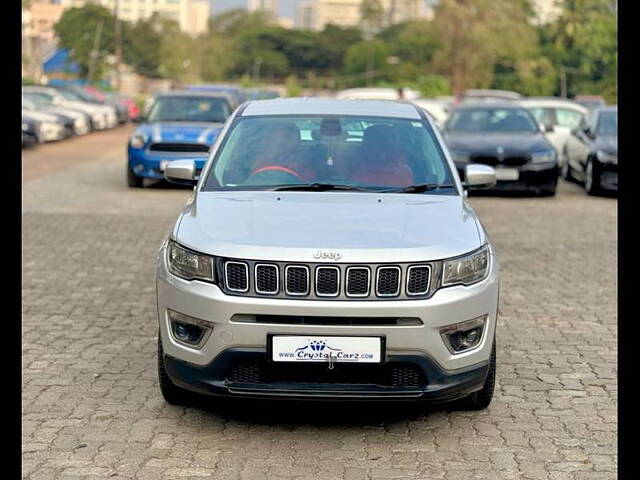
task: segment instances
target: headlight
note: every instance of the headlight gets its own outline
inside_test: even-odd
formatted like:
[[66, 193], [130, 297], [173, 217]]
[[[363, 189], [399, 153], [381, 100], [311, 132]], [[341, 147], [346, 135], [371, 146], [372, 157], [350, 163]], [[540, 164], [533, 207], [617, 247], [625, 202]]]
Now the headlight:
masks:
[[175, 275], [186, 280], [192, 280], [196, 279], [214, 283], [214, 274], [213, 257], [196, 253], [180, 246], [173, 241], [169, 240], [167, 247], [167, 261], [170, 272]]
[[85, 122], [83, 118], [81, 117], [74, 119], [74, 126], [78, 128], [83, 127], [85, 124]]
[[450, 150], [451, 154], [454, 160], [455, 161], [463, 163], [466, 163], [470, 161], [470, 156], [468, 152], [457, 151], [455, 150]]
[[596, 154], [599, 161], [603, 163], [617, 163], [618, 158], [617, 155], [610, 154], [600, 150], [598, 150]]
[[545, 150], [547, 151], [535, 152], [531, 154], [531, 158], [532, 162], [537, 163], [544, 163], [553, 162], [556, 157], [556, 152], [553, 150]]
[[132, 136], [130, 140], [130, 145], [135, 148], [143, 148], [146, 143], [148, 140], [148, 135], [142, 132], [137, 132], [132, 135]]
[[27, 130], [29, 129], [29, 125], [27, 123], [23, 123], [22, 126], [22, 130]]
[[488, 246], [486, 245], [479, 250], [467, 255], [449, 260], [444, 261], [442, 285], [443, 287], [460, 284], [467, 285], [479, 282], [485, 278], [489, 270], [490, 255]]
[[91, 117], [94, 122], [100, 122], [103, 118], [101, 113], [94, 113], [90, 115], [92, 116]]

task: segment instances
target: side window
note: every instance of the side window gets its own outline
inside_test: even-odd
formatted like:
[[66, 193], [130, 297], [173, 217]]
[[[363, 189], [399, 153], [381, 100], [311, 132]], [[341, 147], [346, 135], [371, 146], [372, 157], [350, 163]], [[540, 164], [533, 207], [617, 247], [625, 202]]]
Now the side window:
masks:
[[556, 112], [557, 124], [561, 126], [568, 127], [574, 129], [578, 127], [581, 123], [583, 119], [583, 115], [579, 112], [573, 110], [563, 109], [557, 109]]

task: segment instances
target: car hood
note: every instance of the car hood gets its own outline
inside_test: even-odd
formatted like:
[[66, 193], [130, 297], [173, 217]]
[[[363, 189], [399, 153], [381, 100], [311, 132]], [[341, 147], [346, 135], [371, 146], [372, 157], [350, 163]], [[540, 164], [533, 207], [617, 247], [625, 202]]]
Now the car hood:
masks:
[[598, 136], [595, 142], [595, 146], [597, 150], [601, 150], [609, 154], [618, 155], [618, 139], [617, 135], [607, 135], [605, 136]]
[[139, 129], [148, 135], [152, 142], [201, 143], [212, 145], [221, 129], [223, 124], [215, 123], [168, 122], [156, 122], [142, 125]]
[[527, 134], [511, 133], [507, 134], [503, 133], [498, 133], [494, 134], [488, 133], [478, 134], [446, 133], [444, 136], [445, 141], [450, 149], [477, 155], [495, 155], [497, 148], [502, 146], [505, 155], [544, 150], [550, 148], [550, 144], [541, 133]]
[[461, 196], [418, 194], [377, 194], [342, 192], [201, 192], [186, 205], [174, 233], [176, 240], [181, 244], [196, 251], [220, 256], [264, 260], [313, 262], [315, 254], [320, 250], [342, 254], [339, 262], [409, 262], [435, 260], [460, 255], [480, 247], [486, 241], [484, 233], [474, 213]]
[[23, 110], [22, 115], [24, 117], [31, 118], [38, 121], [43, 122], [59, 122], [59, 118], [52, 114], [39, 111], [27, 110]]
[[57, 114], [65, 116], [74, 119], [80, 119], [84, 118], [84, 115], [76, 110], [66, 108], [58, 107], [47, 107], [46, 110], [47, 113]]
[[104, 110], [99, 106], [81, 102], [68, 101], [61, 105], [65, 108], [69, 108], [78, 110], [92, 114], [100, 113], [104, 113]]

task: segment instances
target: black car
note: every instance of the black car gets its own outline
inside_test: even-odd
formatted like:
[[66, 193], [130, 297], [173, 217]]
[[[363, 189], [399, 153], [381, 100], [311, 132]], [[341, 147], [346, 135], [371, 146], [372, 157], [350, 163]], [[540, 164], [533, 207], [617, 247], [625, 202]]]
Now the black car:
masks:
[[588, 194], [595, 195], [601, 193], [606, 190], [617, 191], [618, 185], [618, 115], [617, 106], [608, 106], [595, 109], [578, 128], [574, 129], [567, 143], [567, 161], [561, 174], [568, 180], [583, 183]]
[[22, 148], [29, 147], [42, 143], [42, 139], [40, 131], [40, 122], [34, 119], [23, 117], [22, 120]]
[[460, 105], [453, 110], [443, 128], [444, 138], [449, 148], [462, 179], [465, 167], [469, 163], [484, 164], [494, 167], [496, 171], [497, 183], [493, 190], [530, 191], [542, 195], [555, 195], [558, 178], [557, 152], [546, 138], [542, 129], [528, 110], [520, 106], [507, 103], [479, 104]]

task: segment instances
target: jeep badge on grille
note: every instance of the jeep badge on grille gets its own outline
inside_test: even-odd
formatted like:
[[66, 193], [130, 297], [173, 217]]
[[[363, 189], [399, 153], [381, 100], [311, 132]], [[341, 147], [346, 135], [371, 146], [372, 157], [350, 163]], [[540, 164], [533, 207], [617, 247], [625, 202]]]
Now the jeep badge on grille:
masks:
[[342, 256], [342, 254], [338, 252], [324, 252], [320, 250], [319, 250], [312, 256], [316, 259], [334, 260], [335, 261], [339, 260]]

